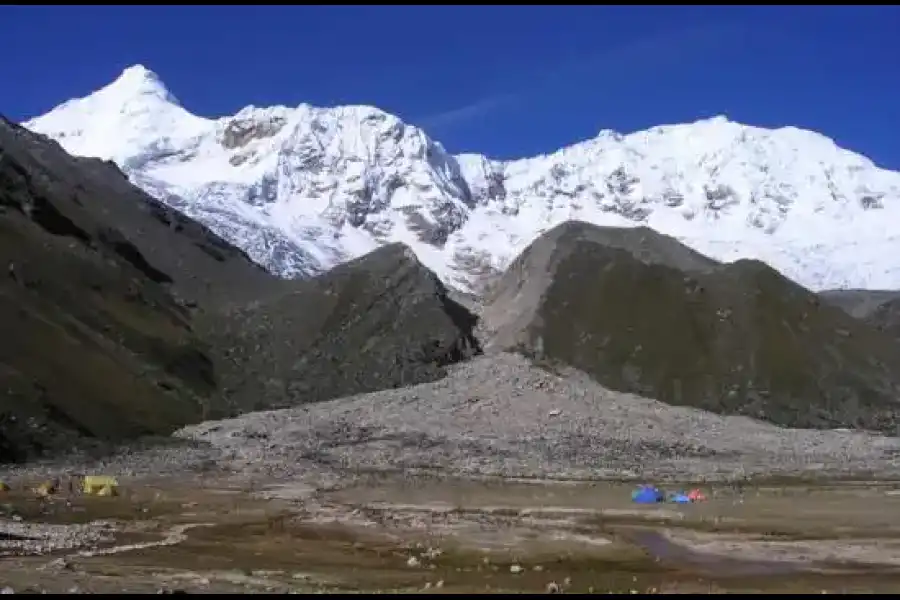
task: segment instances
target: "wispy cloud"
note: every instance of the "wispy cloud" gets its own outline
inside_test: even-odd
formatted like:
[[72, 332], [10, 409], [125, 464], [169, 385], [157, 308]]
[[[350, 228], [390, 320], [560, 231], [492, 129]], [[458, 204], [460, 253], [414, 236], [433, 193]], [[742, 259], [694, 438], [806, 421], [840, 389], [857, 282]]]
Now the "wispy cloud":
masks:
[[495, 94], [476, 100], [466, 105], [416, 120], [423, 127], [433, 129], [450, 127], [484, 116], [512, 103], [537, 94], [549, 88], [556, 90], [571, 88], [574, 94], [587, 78], [608, 78], [611, 84], [607, 93], [624, 93], [628, 90], [621, 87], [619, 78], [631, 76], [644, 76], [648, 70], [671, 68], [702, 53], [715, 52], [727, 44], [735, 44], [744, 31], [743, 27], [727, 24], [707, 25], [637, 39], [629, 43], [607, 49], [586, 59], [563, 65], [531, 79], [530, 85], [511, 92]]
[[429, 116], [419, 120], [420, 125], [427, 128], [436, 128], [448, 126], [471, 120], [491, 112], [516, 99], [520, 95], [513, 93], [499, 94], [486, 97], [467, 105]]

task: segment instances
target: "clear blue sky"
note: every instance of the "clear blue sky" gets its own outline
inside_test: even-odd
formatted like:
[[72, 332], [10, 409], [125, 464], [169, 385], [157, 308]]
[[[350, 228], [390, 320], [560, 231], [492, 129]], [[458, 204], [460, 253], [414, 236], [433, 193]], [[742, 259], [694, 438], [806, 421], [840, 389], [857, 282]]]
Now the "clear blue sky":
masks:
[[0, 8], [0, 112], [19, 120], [39, 114], [70, 97], [83, 95], [111, 81], [125, 67], [138, 62], [155, 71], [190, 111], [211, 117], [232, 113], [246, 105], [364, 103], [378, 106], [424, 128], [453, 152], [478, 151], [501, 158], [534, 155], [592, 136], [605, 127], [627, 132], [651, 126], [724, 114], [737, 121], [766, 126], [794, 125], [815, 129], [887, 167], [900, 169], [900, 7], [438, 7], [94, 7], [4, 6]]

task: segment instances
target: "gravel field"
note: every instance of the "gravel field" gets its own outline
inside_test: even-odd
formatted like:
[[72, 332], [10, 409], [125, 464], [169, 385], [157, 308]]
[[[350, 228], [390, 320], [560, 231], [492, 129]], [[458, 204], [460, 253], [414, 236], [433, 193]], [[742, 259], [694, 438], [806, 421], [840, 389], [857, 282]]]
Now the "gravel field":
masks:
[[725, 417], [606, 390], [580, 373], [568, 372], [564, 378], [534, 366], [518, 355], [502, 354], [480, 358], [457, 366], [450, 376], [438, 382], [289, 409], [248, 414], [240, 418], [186, 427], [177, 436], [210, 443], [226, 458], [231, 469], [298, 473], [379, 470], [433, 469], [446, 474], [562, 478], [650, 477], [666, 479], [725, 479], [778, 474], [832, 476], [860, 475], [889, 477], [899, 473], [900, 440], [867, 433], [784, 429], [742, 417]]
[[425, 469], [441, 474], [572, 479], [651, 477], [656, 479], [723, 480], [774, 475], [894, 477], [900, 473], [900, 439], [862, 432], [785, 429], [743, 417], [726, 417], [607, 390], [580, 373], [568, 371], [563, 377], [537, 367], [516, 354], [487, 355], [455, 367], [449, 377], [434, 383], [356, 396], [290, 409], [250, 413], [240, 417], [186, 427], [174, 435], [185, 443], [123, 452], [97, 462], [76, 458], [15, 468], [0, 474], [4, 478], [95, 469], [126, 476], [161, 476], [191, 472], [225, 472], [240, 476], [299, 476], [318, 488], [350, 480], [355, 472]]

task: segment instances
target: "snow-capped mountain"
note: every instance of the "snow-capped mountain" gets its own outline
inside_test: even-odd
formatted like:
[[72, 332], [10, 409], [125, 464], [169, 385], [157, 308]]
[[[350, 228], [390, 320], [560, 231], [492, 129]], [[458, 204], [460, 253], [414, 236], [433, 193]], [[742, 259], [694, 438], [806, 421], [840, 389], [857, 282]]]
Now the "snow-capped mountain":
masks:
[[900, 173], [883, 170], [862, 156], [840, 148], [821, 134], [789, 127], [773, 130], [742, 125], [718, 117], [693, 123], [657, 127], [627, 135], [605, 130], [593, 138], [545, 156], [502, 162], [471, 154], [452, 156], [420, 130], [383, 111], [368, 106], [244, 108], [234, 116], [212, 119], [198, 117], [185, 110], [154, 73], [139, 65], [126, 69], [114, 82], [88, 96], [67, 102], [23, 125], [55, 139], [70, 153], [112, 159], [143, 189], [207, 225], [274, 272], [290, 277], [316, 273], [391, 241], [404, 241], [449, 284], [468, 290], [477, 289], [482, 277], [505, 267], [535, 236], [565, 220], [574, 218], [605, 225], [648, 225], [718, 259], [760, 258], [808, 288], [900, 288], [900, 195]]

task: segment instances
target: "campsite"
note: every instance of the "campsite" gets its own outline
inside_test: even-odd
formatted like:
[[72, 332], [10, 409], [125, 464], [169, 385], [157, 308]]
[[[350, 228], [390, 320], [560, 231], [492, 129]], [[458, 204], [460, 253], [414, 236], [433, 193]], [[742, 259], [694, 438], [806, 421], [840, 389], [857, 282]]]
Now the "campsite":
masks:
[[636, 487], [632, 493], [632, 501], [638, 504], [654, 504], [666, 502], [681, 504], [685, 504], [706, 501], [706, 495], [698, 488], [694, 488], [687, 492], [681, 490], [667, 493], [653, 485], [649, 484], [643, 484]]
[[538, 592], [655, 593], [768, 592], [798, 593], [887, 592], [900, 586], [900, 531], [891, 516], [900, 508], [900, 483], [749, 484], [738, 493], [732, 485], [708, 485], [706, 502], [642, 504], [633, 500], [634, 483], [471, 480], [369, 476], [343, 489], [313, 496], [305, 486], [258, 480], [251, 485], [208, 476], [176, 484], [171, 478], [120, 483], [119, 496], [79, 495], [38, 500], [32, 491], [5, 491], [3, 510], [27, 522], [36, 518], [60, 528], [105, 527], [90, 549], [71, 546], [45, 554], [9, 552], [14, 541], [0, 542], [0, 578], [8, 585], [25, 592], [38, 572], [53, 575], [42, 579], [44, 591], [103, 592], [122, 588], [129, 592], [184, 591], [188, 593], [410, 591], [426, 593]]

